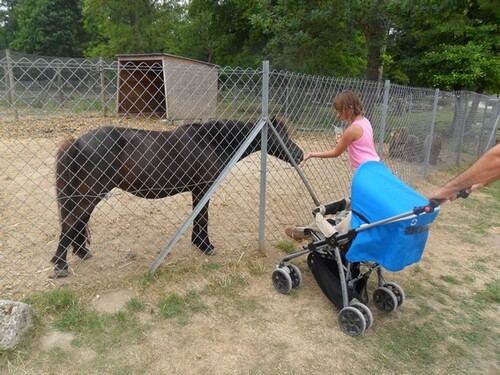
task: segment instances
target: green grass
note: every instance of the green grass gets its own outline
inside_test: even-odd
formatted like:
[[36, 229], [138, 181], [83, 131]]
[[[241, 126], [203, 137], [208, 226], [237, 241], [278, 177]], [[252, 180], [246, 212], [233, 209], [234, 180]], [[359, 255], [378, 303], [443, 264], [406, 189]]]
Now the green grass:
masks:
[[77, 303], [77, 297], [74, 291], [64, 288], [62, 288], [47, 292], [37, 293], [28, 297], [25, 301], [26, 303], [34, 305], [40, 311], [46, 313], [60, 313], [72, 309]]
[[[434, 374], [440, 372], [436, 370], [437, 366], [443, 366], [443, 361], [447, 370], [442, 373], [478, 373], [475, 353], [483, 351], [483, 346], [494, 345], [495, 336], [491, 320], [484, 317], [481, 313], [484, 309], [489, 310], [496, 309], [495, 304], [499, 302], [500, 285], [498, 281], [494, 281], [478, 291], [477, 297], [471, 301], [469, 297], [456, 292], [452, 294], [452, 298], [440, 301], [444, 306], [438, 310], [431, 304], [431, 300], [436, 298], [435, 289], [420, 283], [413, 287], [423, 293], [411, 298], [416, 302], [418, 307], [407, 307], [404, 313], [398, 315], [398, 319], [394, 322], [388, 317], [382, 315], [377, 335], [368, 335], [362, 338], [364, 345], [370, 345], [374, 350], [373, 357], [375, 362], [366, 368], [367, 371], [377, 369], [382, 372], [397, 373]], [[429, 299], [429, 295], [434, 294], [434, 298]]]
[[480, 291], [477, 295], [476, 299], [480, 302], [489, 303], [500, 303], [500, 280], [494, 280], [487, 284], [485, 290]]
[[287, 241], [281, 241], [276, 244], [275, 245], [276, 248], [288, 254], [296, 251], [296, 245], [294, 242], [286, 240]]

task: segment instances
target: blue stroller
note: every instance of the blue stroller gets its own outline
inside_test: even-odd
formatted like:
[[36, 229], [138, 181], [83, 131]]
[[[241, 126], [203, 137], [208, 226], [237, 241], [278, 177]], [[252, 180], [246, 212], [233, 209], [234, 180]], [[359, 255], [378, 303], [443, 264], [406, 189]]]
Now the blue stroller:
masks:
[[394, 311], [404, 303], [405, 299], [404, 291], [398, 284], [385, 281], [382, 272], [383, 268], [393, 272], [397, 272], [420, 260], [427, 240], [429, 227], [437, 215], [439, 202], [430, 202], [395, 176], [383, 163], [370, 161], [360, 165], [353, 178], [351, 194], [350, 229], [343, 233], [324, 230], [325, 226], [334, 228], [337, 223], [333, 220], [326, 220], [322, 214], [338, 214], [347, 208], [344, 200], [320, 207], [313, 211], [317, 222], [322, 225], [305, 228], [305, 234], [312, 238], [311, 242], [298, 251], [285, 256], [277, 266], [272, 275], [273, 285], [278, 292], [286, 294], [302, 285], [302, 276], [298, 267], [288, 261], [308, 253], [307, 263], [322, 291], [340, 311], [338, 319], [341, 330], [349, 336], [360, 336], [373, 324], [373, 316], [368, 306], [367, 280], [374, 270], [378, 279], [378, 286], [373, 293], [373, 301], [376, 308], [383, 312], [389, 313]]

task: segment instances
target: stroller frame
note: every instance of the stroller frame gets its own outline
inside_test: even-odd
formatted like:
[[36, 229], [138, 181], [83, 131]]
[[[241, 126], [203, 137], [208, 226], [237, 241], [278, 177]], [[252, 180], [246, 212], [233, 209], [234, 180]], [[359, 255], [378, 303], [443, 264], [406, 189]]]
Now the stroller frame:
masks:
[[[433, 212], [438, 205], [434, 201], [425, 206], [416, 207], [411, 211], [380, 220], [373, 223], [365, 224], [341, 234], [336, 233], [331, 237], [325, 238], [322, 233], [312, 229], [306, 229], [306, 234], [312, 238], [311, 242], [303, 246], [301, 250], [287, 255], [277, 264], [272, 276], [273, 285], [279, 293], [288, 294], [291, 290], [300, 288], [303, 282], [301, 271], [297, 266], [288, 262], [305, 254], [316, 254], [321, 257], [334, 260], [337, 266], [342, 298], [341, 304], [335, 302], [328, 296], [340, 310], [338, 318], [339, 326], [344, 333], [350, 336], [360, 336], [373, 325], [373, 316], [367, 305], [368, 301], [366, 290], [366, 284], [372, 272], [377, 272], [378, 287], [373, 291], [373, 300], [377, 309], [385, 313], [391, 313], [401, 306], [405, 301], [405, 294], [403, 288], [395, 282], [386, 282], [383, 276], [382, 266], [374, 261], [350, 262], [345, 258], [351, 243], [359, 232], [416, 215]], [[363, 292], [356, 292], [356, 284], [364, 279]], [[356, 275], [352, 272], [353, 268], [359, 270]], [[367, 268], [365, 272], [361, 272], [361, 267]], [[308, 259], [309, 268], [311, 266]]]

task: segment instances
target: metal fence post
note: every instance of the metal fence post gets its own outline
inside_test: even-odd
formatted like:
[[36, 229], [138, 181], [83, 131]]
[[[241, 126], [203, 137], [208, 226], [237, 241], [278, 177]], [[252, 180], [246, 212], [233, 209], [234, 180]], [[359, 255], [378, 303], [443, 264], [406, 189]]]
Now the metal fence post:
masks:
[[104, 61], [102, 57], [99, 57], [99, 62], [100, 82], [101, 97], [102, 109], [102, 114], [105, 118], [107, 116], [106, 95], [105, 75], [104, 70]]
[[11, 56], [10, 51], [8, 48], [6, 51], [7, 73], [7, 81], [6, 79], [7, 90], [9, 94], [8, 97], [10, 106], [14, 109], [14, 120], [18, 122], [18, 112], [16, 107], [15, 88], [15, 84], [13, 70]]
[[437, 111], [439, 95], [439, 89], [435, 89], [435, 95], [434, 99], [432, 117], [430, 131], [428, 137], [429, 141], [427, 147], [424, 163], [423, 174], [423, 178], [427, 177], [430, 159], [430, 154], [431, 154], [434, 135], [435, 130], [435, 126]]
[[385, 130], [387, 118], [388, 105], [390, 85], [390, 81], [385, 79], [384, 86], [384, 91], [383, 104], [381, 118], [380, 130], [379, 139], [379, 143], [377, 152], [378, 152], [380, 158], [383, 159], [384, 143], [385, 134]]
[[267, 158], [267, 148], [268, 122], [269, 96], [269, 61], [263, 61], [262, 78], [262, 92], [261, 115], [262, 120], [266, 122], [261, 131], [261, 160], [260, 183], [259, 206], [259, 250], [263, 250], [265, 246], [265, 222], [266, 200], [266, 190]]
[[[461, 124], [460, 125], [458, 136], [457, 152], [455, 164], [457, 167], [460, 163], [461, 155], [462, 153], [463, 141], [465, 130], [467, 114], [468, 102], [468, 98], [463, 92], [459, 92], [457, 98], [458, 102], [455, 102], [460, 104], [459, 111], [460, 116], [462, 116], [459, 121], [456, 122]], [[462, 111], [462, 105], [463, 107], [463, 114]]]
[[262, 129], [264, 125], [263, 120], [260, 120], [255, 127], [250, 133], [240, 147], [220, 174], [188, 217], [173, 236], [157, 258], [150, 267], [149, 271], [153, 273], [155, 272], [186, 230], [205, 205], [222, 182], [226, 178], [233, 166], [237, 163], [251, 143]]
[[485, 148], [484, 147], [483, 153], [487, 151], [487, 150], [495, 145], [495, 138], [497, 133], [499, 120], [500, 118], [500, 101], [496, 100], [495, 102], [496, 106], [494, 111], [492, 108], [492, 126], [491, 133]]

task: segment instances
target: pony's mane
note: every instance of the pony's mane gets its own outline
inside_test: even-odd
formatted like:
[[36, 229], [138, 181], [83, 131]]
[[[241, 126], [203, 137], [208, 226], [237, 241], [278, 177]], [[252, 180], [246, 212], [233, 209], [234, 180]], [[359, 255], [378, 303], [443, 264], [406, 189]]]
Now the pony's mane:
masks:
[[[182, 127], [194, 129], [199, 136], [215, 139], [219, 139], [229, 134], [237, 135], [244, 134], [246, 130], [251, 128], [259, 121], [251, 118], [247, 120], [223, 119], [224, 120], [211, 120], [203, 122], [198, 122], [182, 125]], [[283, 118], [273, 117], [269, 121], [276, 127], [277, 132], [283, 131], [287, 134], [289, 131], [289, 127]]]

